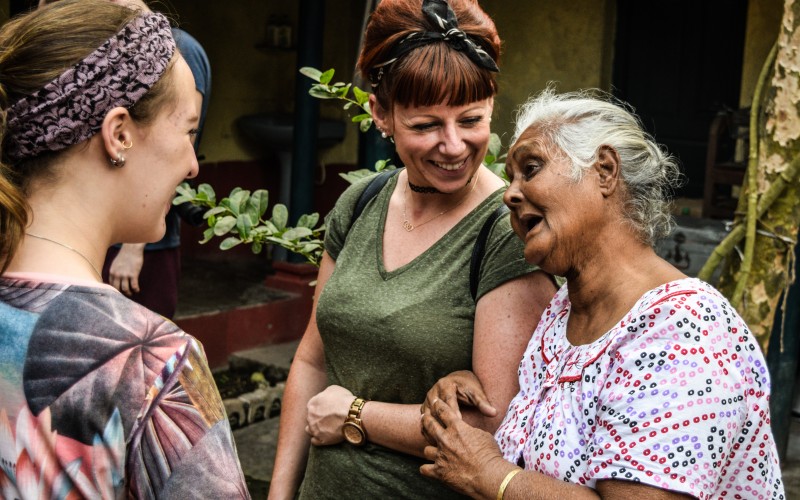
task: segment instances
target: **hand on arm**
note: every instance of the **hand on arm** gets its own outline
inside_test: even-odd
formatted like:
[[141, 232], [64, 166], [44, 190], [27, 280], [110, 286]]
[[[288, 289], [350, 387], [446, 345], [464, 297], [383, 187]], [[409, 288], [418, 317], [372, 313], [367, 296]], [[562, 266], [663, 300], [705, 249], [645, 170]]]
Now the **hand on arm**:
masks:
[[[503, 481], [509, 473], [519, 468], [503, 458], [493, 436], [464, 422], [452, 408], [441, 401], [436, 401], [427, 408], [422, 420], [425, 431], [436, 444], [425, 448], [425, 457], [433, 462], [420, 467], [421, 474], [441, 481], [457, 491], [474, 498], [494, 500]], [[532, 471], [520, 471], [508, 482], [503, 496], [504, 500], [527, 499], [544, 499], [553, 500], [567, 498], [578, 500], [600, 498], [594, 491], [586, 487], [569, 483]]]
[[[375, 401], [367, 401], [363, 407], [361, 414], [362, 425], [366, 434], [367, 442], [377, 444], [404, 453], [422, 457], [425, 441], [419, 430], [419, 422], [420, 418], [419, 405], [398, 404]], [[343, 387], [332, 385], [309, 400], [306, 431], [311, 437], [311, 443], [317, 446], [326, 446], [340, 443], [344, 440], [342, 432], [343, 425], [356, 395]]]
[[[549, 277], [543, 273], [534, 273], [505, 283], [480, 299], [476, 314], [473, 356], [473, 364], [479, 379], [478, 388], [482, 384], [491, 400], [484, 395], [482, 409], [488, 416], [483, 416], [478, 411], [464, 410], [467, 421], [487, 430], [494, 431], [510, 400], [517, 391], [517, 366], [540, 314], [555, 290]], [[369, 400], [362, 410], [362, 421], [368, 441], [401, 452], [422, 457], [426, 441], [420, 430], [420, 406], [395, 404]], [[338, 422], [336, 429], [340, 433], [342, 423], [351, 403], [356, 395], [341, 393], [337, 391], [328, 395], [337, 398], [337, 403], [325, 406], [335, 409], [335, 418], [330, 422]], [[333, 438], [336, 431], [331, 427], [324, 439]], [[503, 409], [493, 412], [491, 407]]]
[[145, 244], [127, 244], [122, 245], [117, 255], [112, 262], [109, 269], [109, 284], [128, 296], [140, 291], [138, 279], [143, 265], [143, 261]]
[[432, 407], [434, 402], [441, 401], [453, 409], [459, 417], [461, 417], [460, 406], [467, 406], [476, 408], [484, 415], [490, 417], [496, 416], [498, 412], [490, 403], [477, 376], [472, 371], [462, 370], [450, 374], [440, 379], [428, 392], [425, 400], [421, 406], [420, 411], [424, 413]]
[[[551, 277], [541, 270], [506, 282], [481, 297], [476, 307], [475, 330], [473, 345], [473, 371], [483, 389], [487, 403], [478, 408], [480, 412], [472, 410], [465, 413], [463, 418], [470, 424], [493, 433], [502, 421], [511, 400], [519, 391], [518, 378], [518, 367], [526, 348], [544, 310], [557, 290]], [[487, 413], [488, 405], [497, 410], [495, 414]], [[465, 385], [464, 391], [475, 390]], [[464, 398], [471, 397], [465, 393]]]

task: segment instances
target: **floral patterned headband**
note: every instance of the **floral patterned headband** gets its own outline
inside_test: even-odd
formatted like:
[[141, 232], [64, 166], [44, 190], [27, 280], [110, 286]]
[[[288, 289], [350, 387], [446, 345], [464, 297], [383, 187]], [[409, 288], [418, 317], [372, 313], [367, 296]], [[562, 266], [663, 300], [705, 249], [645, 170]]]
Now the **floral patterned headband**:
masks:
[[397, 43], [390, 51], [387, 60], [371, 68], [369, 72], [370, 83], [373, 88], [378, 86], [387, 68], [393, 63], [412, 50], [428, 44], [443, 41], [447, 43], [454, 49], [465, 53], [473, 63], [480, 67], [493, 72], [499, 72], [499, 68], [493, 58], [464, 32], [459, 27], [456, 15], [446, 0], [423, 0], [422, 12], [428, 20], [438, 27], [440, 31], [431, 32], [427, 31], [413, 32], [409, 34]]
[[143, 12], [88, 56], [34, 93], [15, 102], [7, 111], [7, 134], [5, 155], [13, 162], [33, 158], [46, 151], [55, 152], [87, 140], [99, 131], [107, 112], [116, 107], [130, 107], [140, 100], [165, 72], [175, 51], [175, 44], [168, 21], [162, 14]]

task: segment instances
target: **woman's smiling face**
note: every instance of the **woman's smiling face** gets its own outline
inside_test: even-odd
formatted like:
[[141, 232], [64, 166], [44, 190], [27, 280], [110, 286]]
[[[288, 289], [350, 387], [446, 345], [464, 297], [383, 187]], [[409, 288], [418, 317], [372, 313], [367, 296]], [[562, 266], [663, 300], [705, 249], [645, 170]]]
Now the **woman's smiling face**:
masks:
[[598, 227], [602, 204], [602, 195], [591, 180], [596, 176], [590, 167], [577, 182], [572, 177], [572, 164], [568, 157], [544, 135], [539, 128], [533, 127], [525, 131], [511, 148], [507, 157], [506, 172], [511, 182], [504, 196], [504, 201], [511, 210], [511, 222], [515, 232], [523, 240], [525, 257], [528, 262], [533, 263], [554, 274], [565, 275], [577, 265], [585, 252], [593, 232], [593, 226]]
[[434, 187], [444, 193], [454, 192], [462, 188], [480, 167], [488, 148], [493, 98], [459, 106], [440, 105], [432, 106], [394, 106], [392, 115], [382, 128], [387, 129], [393, 135], [397, 152], [407, 168], [410, 182], [419, 185]]

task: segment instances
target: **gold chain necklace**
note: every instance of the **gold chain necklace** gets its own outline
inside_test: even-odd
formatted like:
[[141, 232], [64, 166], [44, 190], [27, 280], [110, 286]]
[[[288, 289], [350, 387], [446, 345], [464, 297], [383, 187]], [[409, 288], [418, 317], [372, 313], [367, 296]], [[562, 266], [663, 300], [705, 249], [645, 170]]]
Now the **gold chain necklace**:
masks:
[[65, 248], [75, 253], [85, 260], [91, 267], [94, 272], [101, 282], [103, 281], [101, 272], [97, 268], [86, 256], [76, 249], [68, 245], [52, 239], [42, 236], [28, 232], [24, 233], [29, 236], [56, 244]]
[[406, 213], [406, 195], [408, 188], [408, 181], [404, 187], [403, 200], [403, 227], [407, 232], [411, 232], [416, 228], [428, 223], [437, 218], [453, 210], [465, 202], [476, 188], [481, 171], [479, 170], [472, 180], [474, 182], [472, 187], [468, 193], [457, 203], [451, 207], [441, 212], [429, 219], [414, 226], [409, 220]]

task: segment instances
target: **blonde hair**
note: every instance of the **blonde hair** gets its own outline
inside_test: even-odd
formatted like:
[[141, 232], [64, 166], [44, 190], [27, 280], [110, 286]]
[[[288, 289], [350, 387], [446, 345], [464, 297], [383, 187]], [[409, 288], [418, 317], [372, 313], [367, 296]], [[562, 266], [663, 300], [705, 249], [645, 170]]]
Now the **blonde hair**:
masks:
[[[90, 54], [137, 16], [140, 12], [103, 0], [63, 0], [48, 5], [12, 20], [4, 25], [0, 31], [0, 272], [4, 272], [19, 245], [29, 221], [29, 208], [26, 198], [31, 179], [52, 177], [53, 163], [60, 153], [45, 153], [25, 161], [11, 163], [5, 154], [7, 109], [18, 100], [35, 92]], [[169, 68], [160, 80], [129, 111], [133, 119], [146, 123], [153, 119], [165, 101], [172, 99], [173, 93]]]

